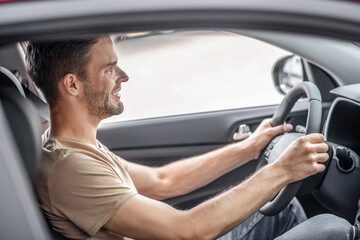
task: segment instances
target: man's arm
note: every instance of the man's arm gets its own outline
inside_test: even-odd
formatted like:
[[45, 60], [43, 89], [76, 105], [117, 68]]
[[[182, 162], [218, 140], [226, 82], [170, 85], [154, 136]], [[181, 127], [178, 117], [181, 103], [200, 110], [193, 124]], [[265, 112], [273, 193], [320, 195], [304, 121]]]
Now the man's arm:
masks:
[[323, 143], [323, 136], [319, 134], [313, 134], [302, 137], [289, 146], [276, 162], [261, 169], [248, 179], [242, 183], [226, 192], [190, 210], [184, 211], [177, 210], [163, 203], [138, 195], [127, 201], [104, 226], [104, 228], [122, 235], [138, 239], [212, 239], [225, 233], [240, 223], [271, 199], [287, 184], [304, 178], [308, 176], [324, 170], [326, 168], [322, 163], [328, 159], [327, 149], [327, 145]]
[[226, 173], [244, 164], [250, 160], [257, 158], [260, 152], [274, 136], [281, 134], [287, 131], [291, 130], [291, 125], [283, 125], [275, 127], [270, 127], [270, 119], [265, 119], [251, 137], [241, 142], [231, 144], [221, 148], [199, 156], [189, 158], [179, 161], [157, 168], [153, 168], [131, 163], [128, 164], [128, 171], [139, 193], [145, 196], [155, 199], [160, 200], [188, 193], [207, 184]]

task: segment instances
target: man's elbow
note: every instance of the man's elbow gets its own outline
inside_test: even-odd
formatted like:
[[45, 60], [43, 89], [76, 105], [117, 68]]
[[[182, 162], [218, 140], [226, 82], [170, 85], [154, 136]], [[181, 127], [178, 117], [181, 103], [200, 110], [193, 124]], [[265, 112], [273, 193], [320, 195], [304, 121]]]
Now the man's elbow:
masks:
[[144, 194], [143, 195], [156, 200], [162, 200], [177, 196], [182, 194], [182, 192], [175, 185], [175, 180], [168, 176], [168, 175], [164, 174], [160, 171], [158, 171], [156, 175], [156, 183], [151, 190]]

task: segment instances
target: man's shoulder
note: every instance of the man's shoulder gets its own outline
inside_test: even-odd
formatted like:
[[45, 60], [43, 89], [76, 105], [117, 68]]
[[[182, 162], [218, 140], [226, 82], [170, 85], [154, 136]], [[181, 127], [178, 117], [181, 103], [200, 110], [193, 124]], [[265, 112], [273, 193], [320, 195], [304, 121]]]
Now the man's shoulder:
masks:
[[112, 153], [102, 144], [97, 146], [88, 144], [70, 139], [49, 138], [43, 145], [43, 155], [40, 167], [47, 178], [56, 179], [68, 175], [74, 175], [85, 172], [94, 174], [98, 173], [111, 174], [119, 171], [121, 172], [126, 171], [126, 166], [125, 161], [123, 161], [118, 157]]
[[[58, 141], [53, 140], [49, 140], [43, 144], [42, 153], [42, 163], [45, 162], [51, 162], [56, 163], [60, 162], [67, 163], [76, 163], [82, 160], [83, 159], [88, 159], [86, 160], [92, 159], [91, 155], [93, 155], [88, 151], [84, 150], [75, 148], [59, 146], [59, 145]], [[75, 158], [79, 160], [77, 161], [70, 161]]]
[[105, 162], [104, 158], [95, 153], [84, 150], [78, 149], [56, 149], [52, 151], [45, 149], [43, 151], [43, 162], [53, 162], [53, 168], [57, 168], [57, 171], [63, 170], [70, 171], [75, 171], [80, 169], [89, 168], [94, 168], [102, 166], [106, 166], [106, 164], [101, 164]]
[[71, 139], [54, 138], [50, 138], [45, 142], [43, 142], [43, 158], [51, 158], [64, 161], [74, 159], [74, 158], [79, 160], [74, 162], [74, 163], [78, 162], [82, 160], [89, 160], [102, 159], [107, 158], [107, 155], [97, 147], [90, 144], [85, 143]]

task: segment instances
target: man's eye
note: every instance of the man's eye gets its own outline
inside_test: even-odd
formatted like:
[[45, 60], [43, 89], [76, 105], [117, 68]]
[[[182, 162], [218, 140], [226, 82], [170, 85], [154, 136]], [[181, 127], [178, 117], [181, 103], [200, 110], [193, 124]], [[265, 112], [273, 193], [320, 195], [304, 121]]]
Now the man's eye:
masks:
[[105, 71], [107, 72], [112, 72], [113, 71], [113, 67], [110, 67], [110, 68]]

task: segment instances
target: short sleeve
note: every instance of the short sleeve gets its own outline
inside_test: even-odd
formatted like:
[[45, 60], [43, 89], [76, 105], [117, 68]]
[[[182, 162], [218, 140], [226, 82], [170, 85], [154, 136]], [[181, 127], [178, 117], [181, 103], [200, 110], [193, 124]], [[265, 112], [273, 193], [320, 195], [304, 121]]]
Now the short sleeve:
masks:
[[114, 158], [116, 158], [119, 163], [123, 166], [126, 171], [128, 171], [128, 162], [124, 159], [120, 157], [119, 156], [112, 153], [110, 154], [112, 154]]
[[123, 179], [109, 164], [82, 153], [72, 153], [56, 163], [49, 177], [48, 182], [49, 195], [53, 211], [63, 215], [85, 232], [92, 236], [106, 223], [125, 202], [137, 194], [136, 190], [133, 187], [122, 180]]
[[108, 154], [112, 155], [113, 158], [117, 159], [119, 163], [123, 165], [126, 171], [128, 170], [128, 162], [124, 159], [117, 155], [113, 153], [104, 145], [98, 141], [98, 143], [101, 147], [101, 148], [105, 149], [108, 153]]

